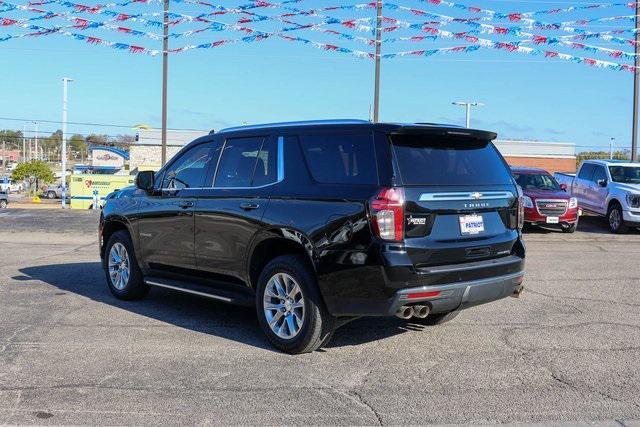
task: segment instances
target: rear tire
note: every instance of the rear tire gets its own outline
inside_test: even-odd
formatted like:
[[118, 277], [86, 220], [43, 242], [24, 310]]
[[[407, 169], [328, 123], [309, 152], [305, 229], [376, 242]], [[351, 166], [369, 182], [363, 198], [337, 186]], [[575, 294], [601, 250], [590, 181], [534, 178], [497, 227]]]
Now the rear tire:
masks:
[[8, 204], [6, 200], [0, 200], [0, 209], [2, 209], [7, 208]]
[[53, 191], [49, 191], [47, 194], [47, 198], [50, 199], [55, 199], [56, 197], [56, 193]]
[[610, 206], [607, 215], [608, 224], [611, 231], [616, 234], [623, 234], [629, 232], [629, 227], [624, 224], [622, 209], [621, 205], [617, 202], [613, 202]]
[[121, 230], [111, 235], [105, 248], [105, 254], [103, 260], [103, 268], [105, 272], [108, 286], [111, 292], [116, 298], [124, 300], [134, 300], [143, 298], [149, 291], [149, 286], [144, 283], [143, 276], [140, 270], [135, 257], [133, 245], [128, 232]]
[[329, 341], [334, 330], [335, 318], [329, 314], [325, 307], [319, 292], [315, 276], [307, 261], [303, 256], [291, 255], [285, 255], [273, 259], [263, 270], [259, 278], [256, 291], [256, 303], [257, 315], [260, 326], [270, 343], [279, 350], [292, 354], [300, 354], [314, 351]]
[[411, 321], [421, 324], [429, 326], [435, 326], [443, 324], [448, 322], [456, 318], [460, 314], [460, 310], [445, 313], [429, 314], [426, 318], [420, 319], [422, 318], [412, 318]]

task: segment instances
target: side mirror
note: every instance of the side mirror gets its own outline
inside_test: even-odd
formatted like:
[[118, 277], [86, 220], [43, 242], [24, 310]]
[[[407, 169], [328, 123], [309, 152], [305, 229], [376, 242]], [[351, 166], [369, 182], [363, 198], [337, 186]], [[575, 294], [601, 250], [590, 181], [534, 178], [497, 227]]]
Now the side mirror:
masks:
[[566, 192], [567, 188], [567, 185], [563, 183], [561, 185], [560, 183], [560, 188], [561, 190]]
[[598, 180], [597, 182], [599, 186], [605, 188], [603, 187], [607, 187], [607, 183], [608, 184], [606, 179], [600, 179], [602, 180]]
[[155, 173], [152, 171], [140, 171], [136, 177], [135, 184], [137, 188], [147, 191], [151, 191], [154, 187], [155, 181]]

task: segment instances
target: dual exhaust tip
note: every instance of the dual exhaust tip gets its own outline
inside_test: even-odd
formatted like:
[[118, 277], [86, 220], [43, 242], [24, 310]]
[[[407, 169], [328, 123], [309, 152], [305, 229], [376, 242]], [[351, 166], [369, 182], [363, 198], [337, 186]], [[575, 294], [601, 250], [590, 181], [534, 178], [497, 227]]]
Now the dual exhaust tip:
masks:
[[401, 306], [396, 313], [396, 317], [407, 320], [412, 317], [421, 318], [426, 318], [429, 314], [431, 310], [428, 305], [415, 305], [413, 306]]

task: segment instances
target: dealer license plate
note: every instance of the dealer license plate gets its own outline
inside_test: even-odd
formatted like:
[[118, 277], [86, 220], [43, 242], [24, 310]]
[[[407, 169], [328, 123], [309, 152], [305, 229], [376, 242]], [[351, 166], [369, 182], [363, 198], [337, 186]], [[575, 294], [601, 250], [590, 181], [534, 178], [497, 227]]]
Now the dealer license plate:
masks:
[[484, 231], [484, 223], [482, 215], [465, 215], [459, 217], [460, 229], [462, 235], [473, 235], [478, 234]]
[[558, 224], [559, 222], [559, 217], [547, 217], [546, 220], [547, 223], [552, 224]]

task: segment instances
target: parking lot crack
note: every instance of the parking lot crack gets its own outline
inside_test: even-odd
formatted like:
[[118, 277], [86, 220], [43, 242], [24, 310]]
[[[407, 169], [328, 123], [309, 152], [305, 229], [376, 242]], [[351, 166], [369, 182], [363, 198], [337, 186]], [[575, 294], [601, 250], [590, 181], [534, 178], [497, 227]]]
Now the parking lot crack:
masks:
[[370, 410], [370, 411], [375, 417], [379, 426], [385, 425], [384, 424], [381, 416], [373, 406], [367, 402], [367, 401], [358, 391], [352, 390], [351, 393], [358, 398], [359, 401]]

